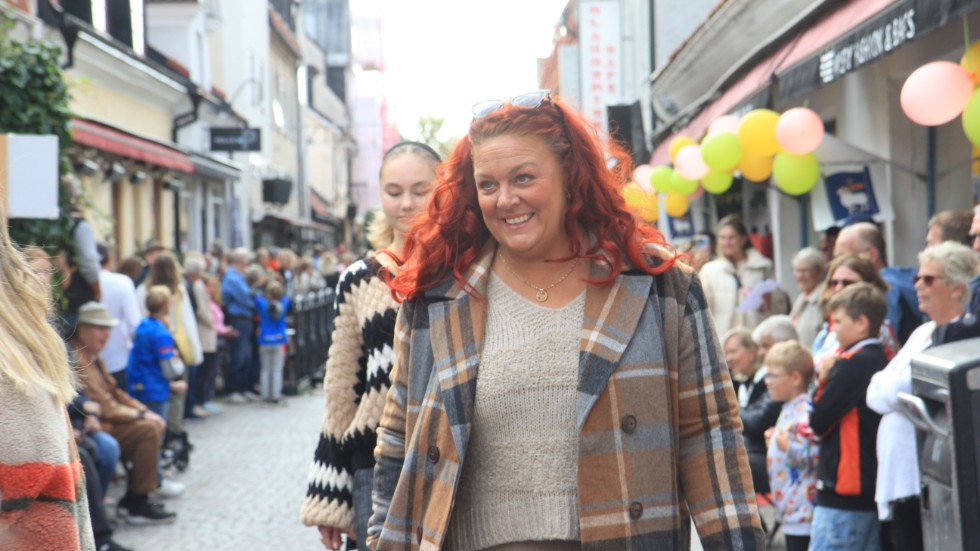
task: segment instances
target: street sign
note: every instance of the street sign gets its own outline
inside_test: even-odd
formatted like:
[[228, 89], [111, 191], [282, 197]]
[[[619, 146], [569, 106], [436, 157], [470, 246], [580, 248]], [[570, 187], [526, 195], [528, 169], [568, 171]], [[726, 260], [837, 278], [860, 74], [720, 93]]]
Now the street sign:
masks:
[[261, 151], [261, 129], [255, 128], [210, 128], [210, 149], [213, 151]]

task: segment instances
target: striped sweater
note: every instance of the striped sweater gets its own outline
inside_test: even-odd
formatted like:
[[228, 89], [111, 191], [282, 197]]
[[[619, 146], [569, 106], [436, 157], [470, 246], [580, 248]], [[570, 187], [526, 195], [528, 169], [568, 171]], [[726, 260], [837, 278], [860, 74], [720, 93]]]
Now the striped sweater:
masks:
[[392, 346], [396, 314], [399, 306], [383, 278], [381, 266], [376, 259], [358, 260], [346, 269], [338, 284], [335, 308], [335, 318], [324, 383], [327, 407], [321, 430], [321, 434], [309, 475], [307, 495], [301, 511], [301, 521], [308, 526], [334, 526], [355, 531], [352, 499], [353, 471], [374, 466], [373, 453], [376, 441], [376, 429], [383, 412], [387, 392], [390, 386], [389, 375], [394, 358]]
[[17, 389], [9, 379], [0, 377], [0, 495], [0, 548], [5, 551], [54, 550], [93, 550], [94, 545], [83, 475], [65, 405], [45, 393], [36, 391], [26, 394]]

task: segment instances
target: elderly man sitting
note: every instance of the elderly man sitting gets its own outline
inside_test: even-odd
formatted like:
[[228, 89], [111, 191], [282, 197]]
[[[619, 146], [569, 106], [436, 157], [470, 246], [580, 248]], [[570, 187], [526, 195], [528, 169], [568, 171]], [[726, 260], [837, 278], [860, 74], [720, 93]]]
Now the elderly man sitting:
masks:
[[111, 329], [117, 322], [99, 302], [87, 302], [78, 309], [77, 328], [69, 347], [69, 351], [78, 367], [81, 382], [87, 395], [100, 406], [102, 428], [118, 440], [123, 461], [132, 463], [126, 494], [119, 502], [118, 514], [132, 524], [166, 523], [175, 520], [176, 514], [165, 510], [164, 506], [149, 501], [149, 494], [159, 487], [158, 464], [161, 436], [167, 422], [117, 386], [99, 355], [107, 342]]

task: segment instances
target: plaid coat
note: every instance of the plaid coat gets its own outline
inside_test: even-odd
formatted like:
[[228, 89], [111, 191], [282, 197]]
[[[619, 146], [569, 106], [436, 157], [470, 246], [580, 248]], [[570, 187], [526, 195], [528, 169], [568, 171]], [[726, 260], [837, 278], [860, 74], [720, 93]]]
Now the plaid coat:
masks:
[[[737, 402], [699, 281], [692, 271], [679, 265], [656, 277], [640, 271], [624, 271], [611, 285], [588, 287], [580, 344], [578, 416], [579, 435], [578, 492], [582, 549], [689, 549], [691, 517], [706, 549], [764, 549], [764, 541], [742, 437]], [[374, 549], [438, 549], [443, 545], [467, 448], [485, 326], [487, 303], [471, 296], [451, 279], [399, 310], [395, 338], [397, 358], [376, 448], [374, 512], [370, 522], [368, 544]], [[496, 246], [491, 241], [468, 272], [466, 281], [484, 298]]]

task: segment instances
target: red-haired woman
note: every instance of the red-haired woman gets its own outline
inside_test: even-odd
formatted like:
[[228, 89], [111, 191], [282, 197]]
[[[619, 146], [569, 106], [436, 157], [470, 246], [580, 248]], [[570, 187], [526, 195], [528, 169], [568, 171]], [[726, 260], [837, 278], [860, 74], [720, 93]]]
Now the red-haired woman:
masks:
[[665, 250], [662, 235], [635, 222], [620, 194], [630, 170], [628, 157], [616, 149], [614, 169], [594, 132], [581, 117], [543, 91], [475, 106], [470, 131], [444, 166], [426, 218], [415, 223], [402, 252], [403, 268], [390, 284], [404, 301], [396, 325], [392, 385], [379, 429], [369, 544], [378, 549], [443, 548], [457, 551], [475, 549], [688, 548], [691, 517], [707, 549], [762, 549], [764, 541], [742, 439], [736, 399], [696, 276]]

